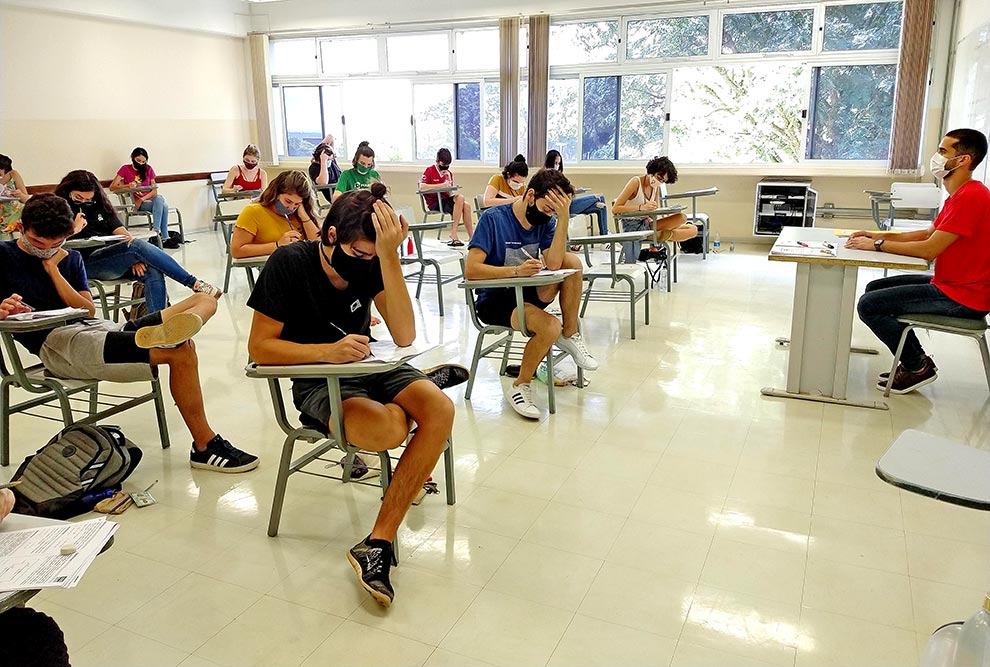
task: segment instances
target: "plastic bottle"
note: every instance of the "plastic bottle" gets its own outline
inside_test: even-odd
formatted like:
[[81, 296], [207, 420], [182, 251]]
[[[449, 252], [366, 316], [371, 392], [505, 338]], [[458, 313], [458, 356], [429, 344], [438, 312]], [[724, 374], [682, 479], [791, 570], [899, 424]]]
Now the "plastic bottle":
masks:
[[734, 240], [730, 240], [729, 247], [730, 254], [732, 252], [734, 252], [735, 246]]
[[931, 635], [927, 643], [920, 663], [921, 667], [953, 667], [954, 657], [959, 634], [962, 627], [961, 621], [941, 626]]
[[719, 232], [716, 232], [714, 238], [712, 252], [716, 254], [720, 252], [721, 243], [720, 242], [720, 236]]
[[101, 500], [112, 497], [115, 493], [114, 489], [111, 488], [92, 493], [83, 495], [81, 499], [82, 502], [87, 505], [94, 505]]
[[977, 613], [964, 623], [958, 637], [953, 664], [954, 667], [990, 667], [990, 594], [986, 595], [983, 606]]

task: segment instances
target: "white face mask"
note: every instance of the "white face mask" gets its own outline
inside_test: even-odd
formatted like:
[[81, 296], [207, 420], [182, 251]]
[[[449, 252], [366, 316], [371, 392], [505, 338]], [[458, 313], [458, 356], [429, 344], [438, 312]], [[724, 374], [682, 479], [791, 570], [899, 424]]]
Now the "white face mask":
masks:
[[951, 169], [945, 169], [946, 162], [951, 159], [955, 159], [962, 156], [958, 155], [951, 158], [947, 158], [939, 153], [935, 153], [930, 159], [929, 167], [932, 175], [937, 178], [943, 179], [961, 165], [958, 165]]
[[517, 191], [521, 190], [525, 187], [525, 183], [520, 183], [512, 181], [509, 181], [508, 184], [512, 190]]

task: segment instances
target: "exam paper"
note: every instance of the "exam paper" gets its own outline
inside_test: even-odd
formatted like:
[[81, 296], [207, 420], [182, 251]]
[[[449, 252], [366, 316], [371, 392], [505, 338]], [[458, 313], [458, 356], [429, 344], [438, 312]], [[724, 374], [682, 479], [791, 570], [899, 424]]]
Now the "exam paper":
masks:
[[554, 270], [544, 269], [535, 274], [535, 276], [562, 276], [566, 277], [576, 272], [578, 269], [562, 269]]
[[800, 242], [796, 241], [790, 242], [777, 241], [771, 250], [771, 255], [817, 257], [836, 257], [836, 244], [830, 242], [814, 241]]
[[437, 347], [437, 345], [429, 343], [414, 343], [413, 345], [401, 347], [395, 345], [393, 341], [383, 340], [368, 343], [371, 350], [371, 356], [361, 361], [366, 362], [390, 362], [406, 360], [424, 353]]
[[50, 317], [69, 315], [78, 315], [81, 317], [86, 317], [90, 314], [87, 310], [80, 308], [67, 307], [61, 309], [38, 311], [34, 311], [10, 315], [6, 319], [12, 321], [28, 321]]
[[[0, 532], [0, 591], [10, 591], [52, 588], [70, 588], [76, 586], [83, 574], [115, 532], [119, 524], [101, 518], [86, 521]], [[77, 551], [70, 555], [61, 555], [61, 547], [71, 543]]]

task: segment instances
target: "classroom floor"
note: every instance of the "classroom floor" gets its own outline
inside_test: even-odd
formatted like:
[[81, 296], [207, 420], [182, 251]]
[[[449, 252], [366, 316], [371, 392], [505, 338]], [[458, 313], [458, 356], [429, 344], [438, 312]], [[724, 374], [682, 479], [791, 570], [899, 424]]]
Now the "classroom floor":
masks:
[[[922, 338], [940, 367], [940, 380], [913, 395], [891, 397], [888, 412], [761, 397], [761, 386], [783, 384], [787, 355], [772, 339], [788, 334], [794, 267], [766, 261], [766, 249], [740, 246], [730, 255], [684, 257], [673, 293], [652, 293], [653, 321], [630, 340], [626, 310], [617, 304], [591, 304], [585, 324], [587, 343], [603, 365], [585, 390], [559, 389], [557, 414], [535, 423], [521, 419], [504, 402], [493, 365], [484, 362], [471, 404], [455, 389], [456, 507], [433, 495], [409, 512], [400, 537], [401, 566], [393, 570], [396, 604], [384, 612], [356, 584], [344, 551], [369, 531], [379, 504], [375, 489], [296, 475], [291, 479], [279, 538], [267, 538], [266, 528], [282, 435], [273, 420], [266, 384], [243, 377], [250, 317], [244, 273], [237, 273], [217, 315], [197, 339], [207, 406], [215, 428], [239, 446], [264, 457], [259, 470], [240, 476], [189, 470], [186, 434], [175, 408], [168, 406], [173, 449], [161, 451], [149, 407], [120, 415], [119, 422], [146, 456], [127, 486], [141, 489], [157, 479], [158, 506], [124, 513], [114, 547], [98, 559], [77, 588], [40, 594], [33, 604], [56, 618], [66, 634], [74, 666], [230, 665], [916, 665], [927, 635], [940, 624], [974, 614], [990, 584], [990, 516], [899, 491], [875, 478], [874, 462], [904, 428], [917, 428], [988, 448], [988, 394], [976, 345], [954, 337]], [[459, 289], [449, 284], [442, 330], [431, 288], [415, 306], [423, 338], [447, 343], [419, 365], [448, 359], [468, 363], [474, 336]], [[220, 236], [203, 232], [175, 255], [191, 272], [220, 284], [223, 258]], [[878, 397], [872, 379], [890, 363], [886, 356], [852, 356], [849, 395]], [[19, 415], [13, 421], [15, 462], [49, 439], [53, 425]], [[857, 322], [855, 343], [874, 345], [869, 332]], [[545, 391], [533, 391], [545, 407]]]

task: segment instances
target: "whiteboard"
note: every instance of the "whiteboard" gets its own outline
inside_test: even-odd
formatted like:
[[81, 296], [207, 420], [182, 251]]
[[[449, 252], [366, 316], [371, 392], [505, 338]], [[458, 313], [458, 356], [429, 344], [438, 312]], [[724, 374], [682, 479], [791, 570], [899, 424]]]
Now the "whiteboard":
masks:
[[[947, 117], [948, 121], [946, 131], [958, 128], [966, 127], [979, 130], [990, 138], [990, 21], [972, 31], [958, 42], [952, 77], [951, 92]], [[988, 183], [988, 160], [984, 160], [973, 175], [985, 183]]]

